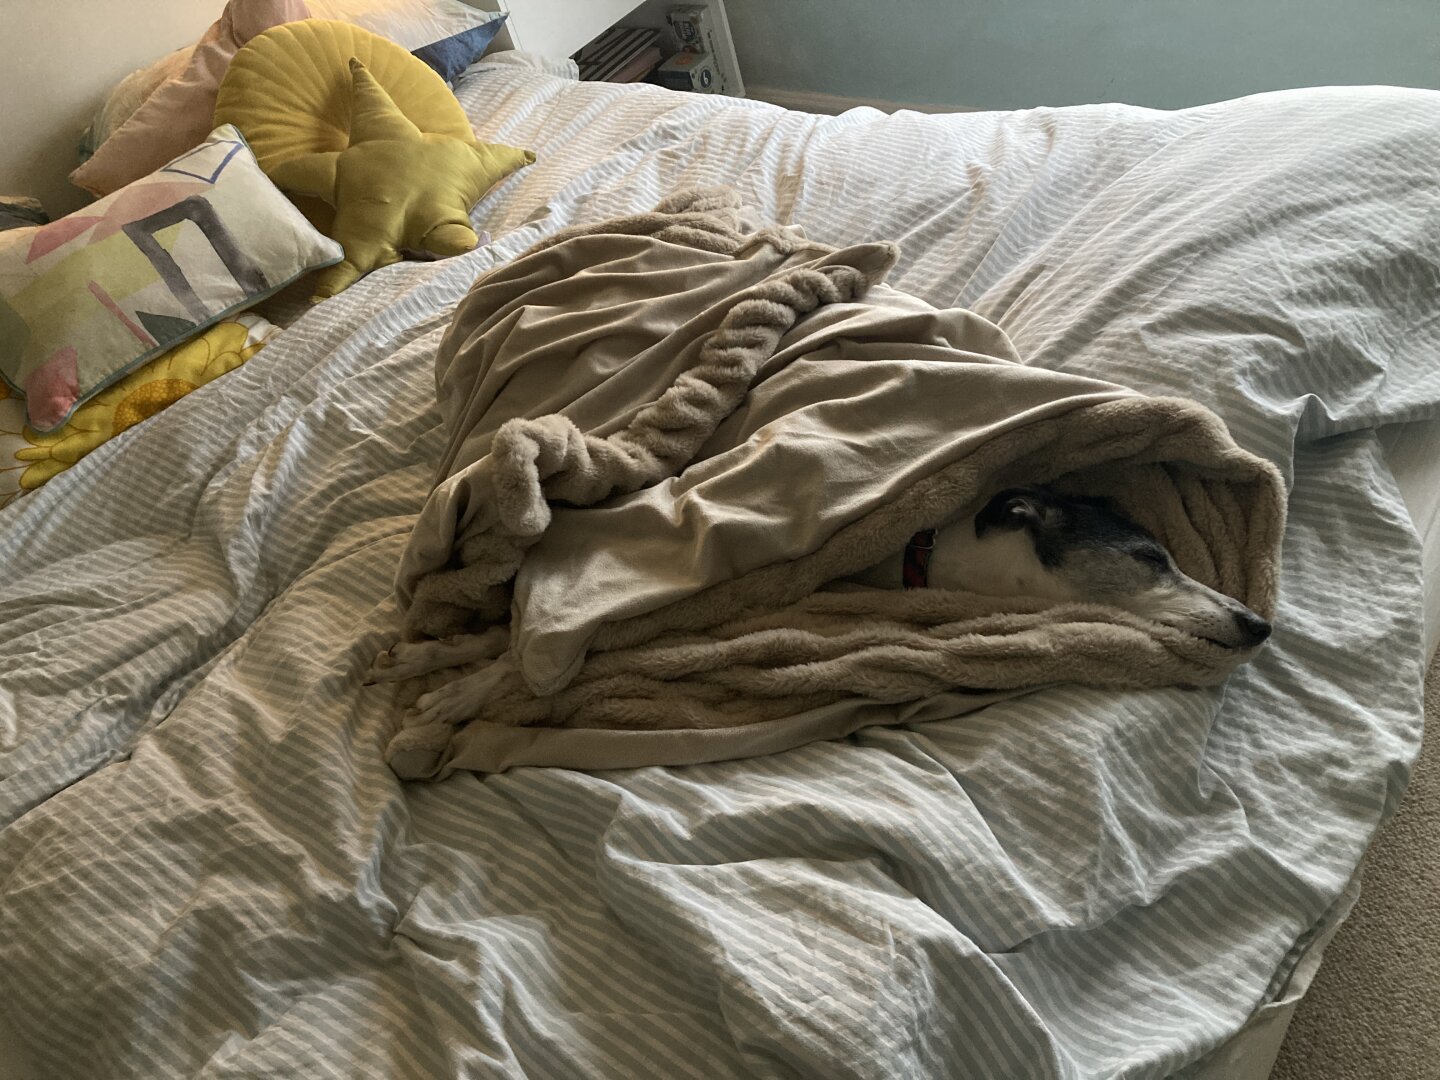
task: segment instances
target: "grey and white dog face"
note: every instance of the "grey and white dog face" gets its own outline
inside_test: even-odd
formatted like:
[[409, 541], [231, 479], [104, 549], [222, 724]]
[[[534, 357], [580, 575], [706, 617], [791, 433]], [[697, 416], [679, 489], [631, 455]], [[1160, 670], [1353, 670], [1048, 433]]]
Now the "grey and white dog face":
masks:
[[1043, 488], [1013, 488], [995, 495], [969, 520], [961, 518], [939, 531], [929, 565], [929, 582], [933, 587], [959, 589], [995, 596], [1029, 596], [1060, 601], [1108, 604], [1235, 649], [1255, 647], [1270, 635], [1270, 624], [1244, 605], [1181, 573], [1166, 549], [1148, 531], [1118, 514], [1105, 500], [1060, 495]]

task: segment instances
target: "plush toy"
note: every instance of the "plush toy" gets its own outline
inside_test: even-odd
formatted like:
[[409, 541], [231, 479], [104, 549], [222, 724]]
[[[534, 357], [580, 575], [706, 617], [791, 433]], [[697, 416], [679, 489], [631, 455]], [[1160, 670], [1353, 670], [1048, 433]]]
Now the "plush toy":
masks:
[[[466, 213], [491, 185], [534, 158], [523, 150], [491, 145], [488, 173], [477, 187], [474, 182], [475, 137], [469, 119], [452, 91], [432, 68], [396, 43], [348, 22], [312, 18], [287, 22], [254, 36], [232, 59], [216, 97], [215, 124], [235, 124], [249, 144], [264, 171], [281, 186], [317, 229], [343, 243], [348, 258], [320, 281], [319, 297], [333, 295], [364, 273], [397, 260], [402, 250], [452, 254], [474, 245]], [[371, 143], [404, 144], [404, 167], [380, 166], [383, 155]], [[424, 146], [442, 135], [459, 145], [439, 156]], [[359, 60], [365, 75], [356, 75], [351, 60]], [[435, 232], [440, 223], [461, 227]], [[290, 183], [280, 182], [287, 166]], [[322, 198], [299, 193], [314, 189]]]
[[534, 159], [532, 152], [422, 131], [401, 112], [359, 59], [351, 58], [351, 122], [348, 147], [341, 151], [310, 153], [288, 159], [271, 169], [271, 178], [285, 192], [321, 198], [336, 209], [330, 235], [344, 246], [345, 260], [321, 273], [314, 289], [316, 299], [333, 296], [368, 272], [400, 260], [402, 249], [422, 249], [444, 257], [472, 250], [479, 241], [469, 222], [469, 210], [495, 182]]

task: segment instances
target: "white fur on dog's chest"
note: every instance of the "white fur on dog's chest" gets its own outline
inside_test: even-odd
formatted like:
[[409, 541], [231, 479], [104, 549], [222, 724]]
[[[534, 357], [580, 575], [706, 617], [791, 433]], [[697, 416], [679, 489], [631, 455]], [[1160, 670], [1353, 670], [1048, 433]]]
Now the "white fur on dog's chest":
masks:
[[[937, 531], [928, 567], [927, 584], [931, 588], [967, 591], [991, 596], [1024, 595], [1063, 601], [1077, 599], [1072, 589], [1049, 573], [1036, 556], [1033, 543], [1023, 530], [993, 531], [982, 537], [974, 536], [973, 515], [968, 514]], [[903, 588], [904, 550], [846, 580], [879, 588]]]
[[960, 590], [994, 596], [1023, 595], [1059, 600], [1074, 600], [1073, 590], [1050, 574], [1037, 557], [1030, 537], [1022, 530], [993, 531], [977, 538], [970, 520], [961, 520], [939, 531], [929, 565], [928, 585], [933, 588]]

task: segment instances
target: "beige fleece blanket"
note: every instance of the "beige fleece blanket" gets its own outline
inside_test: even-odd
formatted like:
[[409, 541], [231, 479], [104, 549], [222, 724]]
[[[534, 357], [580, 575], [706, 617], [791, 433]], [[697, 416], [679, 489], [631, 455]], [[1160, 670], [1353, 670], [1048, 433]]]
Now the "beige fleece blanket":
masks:
[[479, 281], [461, 305], [440, 350], [436, 381], [450, 441], [396, 577], [408, 637], [442, 636], [508, 621], [514, 673], [468, 725], [403, 727], [390, 745], [391, 762], [408, 775], [438, 778], [459, 767], [493, 771], [524, 763], [601, 768], [739, 758], [851, 732], [863, 725], [948, 717], [1003, 696], [1066, 680], [1113, 688], [1215, 683], [1247, 656], [1111, 608], [992, 599], [939, 590], [889, 591], [832, 584], [901, 548], [909, 536], [1007, 485], [1035, 482], [1112, 498], [1167, 545], [1184, 571], [1271, 617], [1285, 500], [1278, 471], [1235, 445], [1217, 416], [1190, 401], [1146, 397], [1116, 385], [1026, 366], [998, 327], [964, 310], [939, 310], [880, 284], [897, 253], [888, 243], [830, 250], [790, 227], [742, 231], [737, 197], [724, 190], [681, 193], [649, 214], [562, 232]]

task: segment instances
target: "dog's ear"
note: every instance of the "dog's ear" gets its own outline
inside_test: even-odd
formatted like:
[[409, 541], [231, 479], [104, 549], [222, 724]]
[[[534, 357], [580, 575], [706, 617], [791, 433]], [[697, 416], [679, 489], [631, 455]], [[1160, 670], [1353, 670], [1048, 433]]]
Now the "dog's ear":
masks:
[[992, 528], [1004, 530], [1018, 530], [1024, 528], [1039, 528], [1045, 525], [1052, 510], [1047, 494], [1035, 488], [1013, 488], [1000, 492], [992, 497], [975, 519], [977, 537]]
[[1039, 528], [1045, 524], [1047, 508], [1035, 495], [1027, 493], [1014, 493], [1005, 500], [1002, 511], [1002, 520], [1005, 526], [1012, 528], [1032, 527]]

